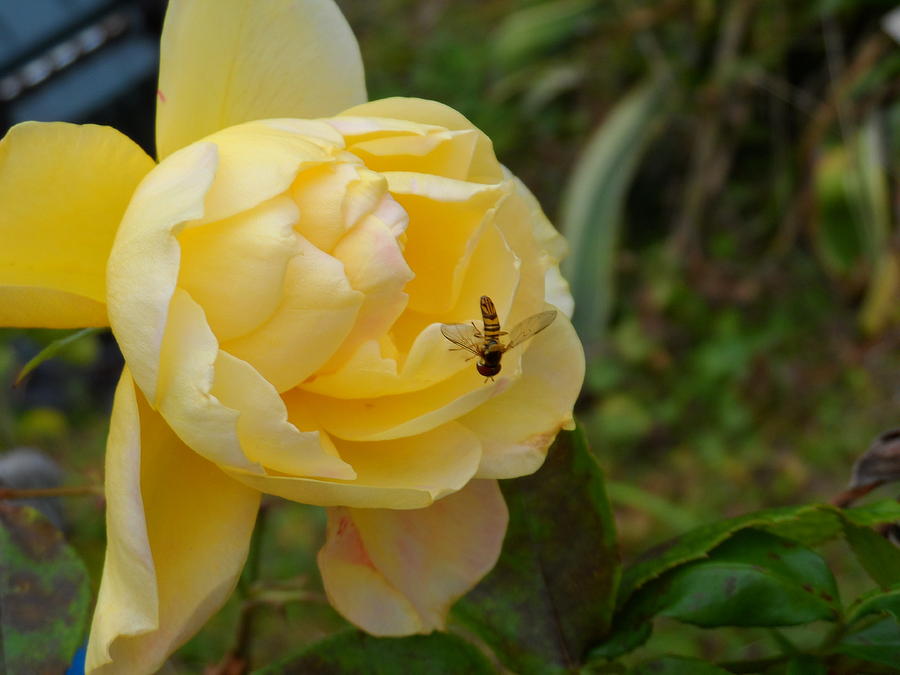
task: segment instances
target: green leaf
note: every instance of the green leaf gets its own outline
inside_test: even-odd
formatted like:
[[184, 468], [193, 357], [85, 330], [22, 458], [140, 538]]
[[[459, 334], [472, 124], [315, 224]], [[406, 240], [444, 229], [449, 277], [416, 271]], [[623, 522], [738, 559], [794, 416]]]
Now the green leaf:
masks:
[[728, 675], [729, 671], [725, 670], [703, 660], [683, 656], [667, 655], [641, 664], [629, 671], [629, 675]]
[[835, 651], [850, 656], [867, 661], [892, 666], [900, 665], [900, 625], [894, 618], [886, 618], [849, 635], [842, 640]]
[[853, 603], [848, 610], [848, 624], [852, 624], [866, 617], [876, 614], [888, 614], [893, 616], [895, 620], [900, 621], [900, 584], [886, 590], [876, 589], [862, 596]]
[[709, 553], [709, 558], [677, 569], [640, 593], [647, 600], [637, 599], [638, 603], [650, 602], [658, 607], [654, 613], [703, 627], [736, 626], [785, 626], [838, 618], [840, 614], [837, 588], [833, 577], [825, 562], [818, 554], [795, 543], [761, 531], [745, 529]]
[[636, 563], [624, 571], [618, 598], [619, 606], [623, 605], [631, 594], [645, 584], [677, 566], [705, 557], [708, 552], [738, 532], [748, 528], [762, 529], [770, 533], [809, 546], [816, 545], [844, 534], [844, 522], [862, 526], [871, 526], [900, 520], [900, 504], [894, 500], [884, 500], [860, 507], [842, 510], [827, 504], [817, 504], [767, 509], [701, 526], [644, 553]]
[[873, 580], [880, 586], [885, 589], [900, 583], [900, 549], [867, 526], [860, 526], [850, 522], [844, 522], [844, 529], [845, 538], [862, 566]]
[[510, 523], [502, 554], [494, 570], [470, 593], [455, 606], [454, 615], [480, 635], [509, 669], [521, 674], [562, 672], [580, 665], [586, 649], [609, 629], [619, 574], [619, 562], [613, 518], [605, 491], [602, 472], [586, 445], [582, 430], [560, 433], [542, 469], [534, 475], [500, 483], [510, 510]]
[[0, 672], [23, 673], [64, 672], [84, 637], [90, 601], [90, 591], [86, 570], [81, 560], [66, 543], [61, 533], [37, 511], [29, 507], [0, 503]]
[[97, 333], [105, 329], [98, 327], [92, 327], [79, 330], [64, 337], [53, 341], [26, 363], [17, 376], [14, 384], [17, 386], [35, 369], [41, 364], [57, 355], [61, 350], [83, 338]]
[[358, 631], [347, 631], [322, 640], [296, 654], [255, 672], [260, 675], [392, 675], [399, 673], [414, 675], [454, 675], [458, 673], [471, 673], [475, 675], [492, 675], [497, 672], [484, 655], [472, 644], [453, 634], [440, 633], [402, 638], [377, 638]]
[[615, 255], [627, 190], [650, 140], [661, 126], [668, 111], [664, 103], [669, 90], [668, 80], [661, 76], [636, 88], [614, 108], [589, 140], [564, 190], [561, 208], [561, 228], [569, 240], [571, 253], [564, 263], [564, 274], [570, 282], [576, 307], [573, 322], [581, 338], [589, 346], [596, 343], [602, 335], [612, 305]]
[[827, 505], [810, 505], [806, 506], [768, 509], [702, 526], [646, 552], [637, 563], [624, 571], [618, 600], [620, 605], [637, 589], [675, 567], [706, 556], [712, 549], [721, 544], [736, 533], [747, 528], [772, 528], [780, 537], [784, 531], [828, 539], [841, 531], [840, 511]]

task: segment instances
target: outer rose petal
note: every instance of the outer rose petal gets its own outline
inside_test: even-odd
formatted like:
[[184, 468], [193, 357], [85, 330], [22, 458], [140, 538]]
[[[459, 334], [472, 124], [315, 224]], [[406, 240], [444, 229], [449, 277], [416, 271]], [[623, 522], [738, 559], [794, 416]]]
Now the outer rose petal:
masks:
[[478, 476], [482, 478], [510, 478], [531, 474], [541, 466], [551, 443], [561, 428], [571, 428], [573, 407], [583, 383], [585, 365], [582, 345], [568, 318], [560, 313], [547, 329], [532, 339], [522, 359], [522, 375], [509, 389], [457, 420], [474, 432], [482, 440], [484, 450]]
[[57, 328], [107, 325], [105, 272], [107, 259], [120, 219], [137, 184], [153, 166], [153, 162], [137, 145], [112, 128], [92, 125], [29, 122], [13, 127], [0, 143], [0, 241], [0, 325]]
[[106, 459], [107, 531], [108, 549], [89, 642], [86, 669], [88, 673], [148, 673], [156, 671], [170, 653], [189, 638], [218, 609], [232, 591], [245, 560], [259, 501], [259, 493], [234, 481], [182, 444], [136, 389], [126, 369], [116, 392]]
[[215, 131], [243, 122], [276, 117], [311, 118], [328, 116], [367, 99], [363, 67], [357, 42], [338, 7], [328, 0], [174, 0], [170, 1], [162, 36], [157, 121], [157, 147], [160, 158]]
[[495, 481], [472, 481], [466, 488], [424, 509], [405, 511], [337, 508], [329, 510], [328, 539], [317, 557], [326, 592], [332, 605], [351, 622], [373, 635], [394, 636], [428, 632], [442, 628], [448, 611], [453, 602], [474, 586], [495, 564], [500, 552], [508, 520], [506, 505]]

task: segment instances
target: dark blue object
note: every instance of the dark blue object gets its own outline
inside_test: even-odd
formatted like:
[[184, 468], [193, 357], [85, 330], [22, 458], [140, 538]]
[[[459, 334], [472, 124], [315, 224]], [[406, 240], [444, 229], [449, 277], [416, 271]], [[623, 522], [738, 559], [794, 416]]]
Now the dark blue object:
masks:
[[66, 671], [65, 675], [84, 675], [85, 671], [86, 649], [86, 644], [78, 649], [69, 668]]

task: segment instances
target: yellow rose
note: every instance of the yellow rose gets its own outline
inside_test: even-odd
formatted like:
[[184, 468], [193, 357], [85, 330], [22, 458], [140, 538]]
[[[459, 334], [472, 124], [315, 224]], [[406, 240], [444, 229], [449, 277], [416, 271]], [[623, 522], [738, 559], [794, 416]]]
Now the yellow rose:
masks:
[[[572, 302], [557, 266], [565, 246], [525, 187], [498, 163], [488, 138], [454, 110], [435, 102], [398, 98], [365, 103], [362, 68], [352, 34], [331, 0], [174, 0], [163, 33], [157, 134], [161, 161], [156, 166], [126, 139], [108, 128], [29, 124], [14, 128], [0, 145], [0, 198], [11, 207], [0, 218], [5, 245], [0, 252], [0, 321], [19, 326], [111, 325], [127, 362], [114, 402], [106, 469], [108, 551], [88, 651], [88, 672], [152, 672], [226, 600], [243, 566], [261, 492], [329, 508], [328, 536], [318, 560], [329, 601], [350, 621], [375, 635], [403, 635], [440, 629], [451, 604], [494, 566], [508, 519], [496, 480], [535, 472], [559, 429], [568, 426], [585, 367], [581, 346], [568, 320]], [[481, 295], [493, 298], [504, 330], [547, 308], [560, 310], [548, 328], [503, 356], [501, 372], [490, 382], [441, 334], [441, 324], [478, 321]]]

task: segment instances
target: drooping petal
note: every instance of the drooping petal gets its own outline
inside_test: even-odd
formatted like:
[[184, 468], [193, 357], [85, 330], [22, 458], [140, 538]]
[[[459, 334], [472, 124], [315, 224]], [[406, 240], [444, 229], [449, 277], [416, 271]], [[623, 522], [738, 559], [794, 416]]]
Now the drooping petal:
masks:
[[[350, 506], [364, 508], [415, 509], [426, 507], [436, 500], [464, 487], [473, 476], [480, 462], [481, 450], [478, 438], [461, 425], [451, 422], [417, 436], [382, 442], [356, 443], [333, 439], [340, 457], [356, 471], [356, 480], [334, 481], [289, 476], [256, 474], [245, 471], [229, 469], [229, 473], [236, 479], [260, 491], [303, 503], [325, 506]], [[298, 413], [289, 394], [287, 402], [291, 421]], [[309, 426], [296, 422], [301, 429]], [[300, 411], [302, 418], [306, 411]]]
[[253, 120], [272, 118], [312, 118], [328, 116], [367, 100], [363, 67], [357, 43], [339, 8], [330, 0], [171, 0], [162, 35], [157, 117], [157, 150], [161, 158], [190, 143], [229, 126]]
[[423, 509], [407, 511], [339, 508], [329, 510], [328, 536], [318, 560], [326, 592], [332, 605], [350, 621], [372, 635], [395, 636], [429, 632], [443, 628], [448, 610], [455, 600], [473, 587], [495, 564], [500, 552], [508, 520], [506, 505], [495, 481], [472, 481], [466, 488]]
[[560, 312], [546, 330], [532, 338], [522, 358], [522, 376], [507, 390], [459, 419], [480, 438], [485, 448], [478, 474], [482, 478], [510, 478], [531, 474], [541, 466], [551, 443], [560, 430], [573, 427], [572, 410], [583, 383], [585, 365], [582, 345], [568, 318]]
[[0, 326], [61, 328], [106, 325], [106, 264], [116, 231], [135, 187], [153, 166], [153, 162], [134, 142], [108, 126], [29, 122], [14, 126], [0, 142], [0, 241]]
[[236, 583], [245, 559], [259, 501], [259, 493], [234, 481], [183, 444], [135, 388], [127, 369], [117, 388], [106, 458], [107, 552], [88, 648], [87, 673], [147, 673], [157, 671], [168, 655], [193, 635], [227, 598]]

